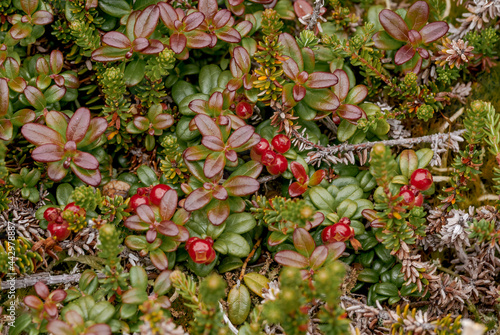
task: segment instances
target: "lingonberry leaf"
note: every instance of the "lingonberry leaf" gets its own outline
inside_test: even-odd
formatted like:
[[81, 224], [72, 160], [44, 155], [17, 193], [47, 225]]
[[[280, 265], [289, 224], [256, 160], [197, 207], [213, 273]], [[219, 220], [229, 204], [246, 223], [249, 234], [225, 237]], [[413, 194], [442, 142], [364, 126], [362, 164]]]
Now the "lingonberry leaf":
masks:
[[248, 125], [241, 127], [234, 131], [228, 139], [227, 143], [229, 147], [233, 148], [231, 149], [236, 149], [242, 146], [250, 140], [253, 135], [254, 135], [255, 131], [253, 127], [249, 125]]
[[43, 302], [37, 297], [33, 295], [29, 295], [29, 296], [24, 297], [23, 301], [27, 306], [36, 310], [41, 309], [43, 306]]
[[381, 24], [388, 34], [392, 37], [400, 41], [408, 41], [408, 34], [409, 30], [407, 25], [403, 19], [399, 15], [392, 11], [388, 9], [383, 9], [379, 14], [379, 19]]
[[63, 166], [64, 162], [63, 160], [55, 162], [48, 163], [47, 170], [48, 175], [50, 179], [55, 181], [59, 181], [65, 177], [69, 171]]
[[309, 183], [310, 186], [315, 186], [321, 183], [324, 178], [326, 175], [326, 174], [325, 170], [321, 169], [316, 171], [315, 171], [310, 178]]
[[213, 200], [211, 203], [207, 208], [207, 214], [209, 221], [213, 224], [217, 226], [223, 223], [228, 217], [230, 212], [230, 208], [228, 203], [227, 201]]
[[228, 23], [231, 18], [231, 12], [226, 9], [225, 9], [218, 11], [216, 15], [214, 17], [213, 15], [212, 24], [216, 27], [214, 28], [219, 29], [223, 27]]
[[284, 72], [286, 76], [295, 81], [300, 71], [298, 66], [296, 62], [291, 58], [288, 58], [288, 59], [282, 62], [282, 67]]
[[162, 114], [155, 116], [153, 120], [152, 121], [153, 127], [156, 129], [165, 129], [170, 127], [174, 124], [174, 120], [172, 116], [168, 114]]
[[142, 37], [143, 38], [149, 38], [153, 33], [157, 25], [159, 17], [159, 8], [156, 6], [149, 6], [143, 10], [141, 14], [137, 17], [136, 22], [134, 28], [134, 34], [136, 38]]
[[343, 104], [338, 108], [336, 112], [337, 112], [338, 116], [344, 119], [353, 124], [356, 124], [357, 119], [358, 120], [366, 114], [360, 107], [353, 105], [347, 104]]
[[279, 35], [278, 42], [283, 48], [282, 55], [292, 57], [290, 58], [294, 60], [298, 67], [299, 71], [303, 71], [303, 65], [304, 67], [302, 55], [299, 47], [294, 37], [287, 33], [283, 33]]
[[271, 246], [275, 246], [280, 244], [284, 242], [288, 237], [289, 236], [280, 232], [274, 231], [269, 235], [268, 242], [268, 244]]
[[175, 213], [177, 208], [178, 196], [176, 191], [172, 189], [171, 189], [166, 192], [165, 193], [161, 199], [160, 204], [160, 215], [162, 219], [163, 220], [169, 220], [173, 217]]
[[[93, 170], [89, 170], [81, 168], [77, 166], [73, 163], [70, 164], [72, 170], [74, 174], [84, 182], [91, 186], [98, 187], [101, 181], [101, 175], [99, 169]], [[53, 163], [48, 163], [51, 164], [55, 164]]]
[[424, 27], [428, 20], [429, 14], [429, 8], [428, 4], [424, 1], [417, 1], [409, 8], [405, 18], [405, 20], [410, 28], [411, 29], [419, 31], [420, 29]]
[[62, 147], [64, 144], [62, 136], [56, 131], [46, 126], [34, 123], [28, 123], [22, 127], [21, 132], [26, 139], [31, 143], [40, 146], [46, 144], [55, 144]]
[[193, 193], [189, 194], [185, 201], [184, 206], [186, 210], [191, 212], [202, 208], [208, 204], [212, 198], [211, 191], [205, 189], [205, 188], [201, 187], [191, 192]]
[[305, 192], [307, 191], [307, 185], [301, 184], [298, 182], [294, 182], [289, 186], [288, 191], [290, 196], [292, 197], [296, 197], [301, 195]]
[[19, 40], [28, 37], [31, 33], [33, 28], [30, 24], [21, 22], [16, 22], [12, 27], [9, 32], [10, 32], [11, 37], [16, 40]]
[[439, 22], [434, 22], [427, 25], [420, 30], [420, 34], [422, 38], [423, 43], [427, 44], [428, 43], [433, 42], [444, 36], [448, 31], [449, 27], [447, 23], [443, 21], [437, 21]]
[[136, 38], [132, 43], [132, 49], [135, 51], [140, 52], [144, 50], [149, 46], [149, 42], [146, 38], [140, 37], [138, 38]]
[[120, 49], [112, 47], [106, 46], [97, 49], [92, 52], [91, 56], [94, 61], [103, 62], [108, 62], [120, 60], [124, 59], [128, 51], [128, 49]]
[[225, 165], [225, 156], [224, 152], [211, 152], [207, 157], [204, 164], [204, 168], [203, 170], [206, 177], [210, 179], [214, 177], [220, 173], [223, 169]]
[[221, 40], [230, 43], [239, 43], [241, 40], [241, 36], [239, 32], [235, 29], [230, 27], [223, 27], [219, 29], [218, 29], [216, 33], [217, 37]]
[[186, 33], [184, 34], [188, 37], [187, 44], [188, 47], [193, 49], [197, 49], [204, 48], [209, 46], [211, 42], [211, 38], [210, 35], [204, 32], [198, 30], [194, 30]]
[[6, 119], [0, 119], [0, 139], [6, 141], [8, 141], [12, 139], [13, 133], [13, 126], [12, 122]]
[[309, 76], [305, 84], [308, 88], [328, 88], [337, 84], [338, 82], [338, 78], [334, 74], [326, 72], [314, 72], [309, 75]]
[[292, 95], [294, 100], [297, 102], [301, 101], [305, 96], [307, 91], [306, 92], [306, 88], [300, 85], [294, 85], [292, 91]]
[[254, 178], [257, 178], [260, 174], [263, 168], [263, 166], [261, 163], [254, 160], [250, 160], [250, 161], [242, 165], [235, 170], [231, 175], [233, 177], [241, 175], [242, 176], [246, 176]]
[[187, 32], [191, 31], [197, 28], [201, 25], [205, 18], [204, 14], [200, 12], [193, 12], [185, 17], [183, 20], [185, 26], [184, 30]]
[[44, 97], [46, 98], [47, 103], [52, 104], [59, 101], [65, 96], [66, 92], [66, 87], [61, 87], [57, 85], [53, 85], [47, 89], [44, 93]]
[[160, 222], [158, 226], [157, 227], [158, 232], [166, 236], [177, 236], [179, 232], [178, 226], [174, 223], [173, 222], [168, 220], [163, 220], [165, 221]]
[[228, 193], [226, 189], [220, 185], [217, 185], [213, 190], [213, 197], [219, 200], [226, 200], [228, 197]]
[[26, 98], [29, 102], [35, 109], [42, 110], [46, 105], [46, 100], [43, 94], [38, 88], [31, 86], [27, 86], [24, 91]]
[[52, 302], [60, 302], [64, 300], [66, 298], [67, 294], [64, 290], [60, 289], [56, 289], [58, 290], [55, 290], [49, 294], [49, 297]]
[[334, 75], [338, 78], [338, 80], [337, 84], [333, 87], [333, 91], [340, 101], [344, 101], [347, 96], [349, 92], [350, 86], [350, 82], [346, 72], [344, 70], [338, 69], [334, 71]]
[[122, 33], [116, 31], [112, 31], [107, 33], [102, 37], [102, 43], [103, 43], [109, 46], [120, 49], [129, 49], [132, 45], [128, 37]]
[[312, 255], [316, 247], [314, 240], [307, 230], [299, 227], [294, 230], [293, 235], [293, 243], [296, 250], [302, 255], [308, 258]]
[[159, 53], [163, 51], [165, 47], [159, 40], [151, 39], [149, 41], [149, 46], [140, 52], [143, 54], [145, 54], [150, 55]]
[[77, 109], [71, 118], [68, 124], [66, 132], [66, 137], [67, 141], [72, 141], [79, 142], [84, 139], [89, 126], [91, 117], [90, 112], [91, 111], [87, 108], [82, 107]]
[[325, 262], [327, 259], [329, 254], [328, 249], [326, 246], [318, 246], [313, 252], [309, 259], [311, 269], [316, 270], [320, 268]]
[[7, 114], [9, 105], [9, 88], [7, 82], [4, 78], [0, 78], [0, 116]]
[[136, 208], [136, 212], [139, 217], [142, 221], [146, 223], [153, 224], [155, 221], [155, 215], [150, 206], [148, 205], [141, 205]]
[[98, 139], [103, 135], [106, 130], [108, 126], [105, 118], [101, 117], [94, 117], [90, 122], [85, 136], [83, 140], [78, 143], [78, 148], [82, 148], [93, 144], [97, 144]]
[[77, 151], [73, 158], [73, 161], [78, 167], [89, 170], [93, 170], [98, 169], [99, 165], [99, 163], [95, 157], [91, 154], [86, 152], [78, 151]]
[[54, 162], [58, 161], [62, 159], [64, 155], [64, 148], [55, 144], [44, 144], [34, 149], [32, 153], [32, 158], [39, 162]]
[[56, 335], [73, 335], [74, 333], [73, 329], [67, 324], [64, 322], [60, 320], [51, 320], [47, 325], [46, 327], [49, 332]]
[[415, 50], [411, 45], [407, 44], [406, 44], [397, 51], [395, 55], [395, 62], [398, 66], [405, 63], [411, 59], [412, 59], [415, 54]]
[[45, 25], [49, 24], [53, 22], [53, 15], [49, 12], [43, 10], [39, 10], [32, 15], [32, 23], [38, 25]]
[[64, 61], [63, 53], [58, 50], [53, 50], [50, 55], [49, 61], [50, 63], [50, 68], [53, 73], [56, 74], [60, 73], [63, 67]]
[[187, 38], [183, 34], [177, 33], [175, 33], [170, 36], [170, 46], [172, 50], [173, 51], [177, 54], [180, 54], [185, 48], [187, 44]]
[[95, 334], [106, 335], [110, 335], [112, 334], [112, 330], [110, 326], [106, 324], [100, 323], [99, 324], [95, 324], [90, 326], [86, 329], [87, 334]]
[[198, 3], [198, 10], [205, 15], [205, 19], [212, 19], [218, 12], [218, 5], [216, 0], [199, 0]]
[[20, 0], [20, 3], [22, 8], [25, 12], [26, 14], [30, 15], [34, 13], [38, 6], [38, 0]]
[[40, 281], [33, 285], [38, 296], [45, 300], [46, 299], [47, 299], [50, 293], [48, 286], [44, 283]]
[[208, 116], [203, 114], [199, 114], [195, 116], [194, 121], [198, 129], [203, 136], [214, 136], [218, 138], [222, 139], [222, 134], [219, 128], [215, 122]]
[[244, 196], [249, 195], [257, 191], [260, 187], [259, 182], [254, 178], [246, 176], [235, 176], [227, 179], [223, 184], [225, 188], [230, 196]]
[[286, 266], [298, 268], [304, 268], [308, 266], [309, 265], [309, 261], [307, 258], [300, 254], [294, 251], [288, 250], [283, 250], [281, 251], [277, 252], [274, 258], [275, 261], [280, 264], [284, 266]]
[[184, 153], [184, 159], [188, 161], [195, 161], [204, 159], [211, 153], [210, 149], [202, 145], [196, 145], [198, 146], [193, 146], [186, 149]]
[[366, 86], [364, 85], [357, 85], [350, 90], [344, 102], [347, 104], [351, 104], [356, 105], [360, 103], [366, 98], [368, 94], [368, 90]]
[[295, 161], [292, 161], [290, 165], [291, 172], [300, 184], [305, 184], [308, 180], [309, 179], [303, 165]]
[[376, 47], [382, 50], [393, 50], [397, 49], [402, 46], [404, 42], [399, 41], [393, 38], [385, 31], [380, 31], [373, 35], [372, 39], [373, 39], [375, 47]]
[[225, 144], [220, 138], [213, 136], [204, 136], [202, 139], [201, 143], [207, 148], [213, 151], [223, 151], [224, 149]]
[[328, 253], [331, 258], [334, 259], [338, 259], [342, 254], [346, 248], [346, 243], [344, 242], [332, 242], [334, 243], [329, 243], [325, 245], [328, 249]]
[[149, 229], [149, 224], [143, 222], [141, 218], [137, 215], [133, 215], [126, 219], [124, 223], [125, 227], [126, 227], [132, 230], [139, 231], [145, 231]]
[[315, 109], [319, 111], [327, 112], [331, 112], [335, 110], [339, 107], [339, 100], [335, 94], [331, 90], [327, 89], [317, 89], [313, 90], [308, 90], [306, 95], [304, 99], [303, 99], [310, 107]]
[[421, 48], [417, 48], [417, 51], [422, 58], [427, 59], [431, 56], [430, 55], [429, 52], [425, 49]]

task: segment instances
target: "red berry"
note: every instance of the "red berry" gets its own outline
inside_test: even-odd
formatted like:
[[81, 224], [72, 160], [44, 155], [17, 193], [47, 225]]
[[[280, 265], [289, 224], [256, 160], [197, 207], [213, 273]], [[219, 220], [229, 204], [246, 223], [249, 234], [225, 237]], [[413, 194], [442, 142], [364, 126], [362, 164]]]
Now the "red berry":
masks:
[[239, 116], [244, 119], [247, 119], [251, 117], [253, 113], [253, 109], [251, 105], [248, 102], [242, 101], [238, 103], [236, 107], [236, 114]]
[[262, 164], [266, 166], [271, 166], [269, 165], [273, 164], [276, 159], [277, 156], [275, 152], [271, 150], [266, 150], [262, 155]]
[[339, 222], [331, 226], [326, 227], [321, 234], [322, 240], [325, 243], [340, 242], [344, 242], [348, 240], [353, 237], [354, 237], [355, 233], [353, 228], [348, 225], [344, 223]]
[[286, 135], [282, 134], [278, 134], [272, 139], [271, 143], [274, 149], [275, 150], [280, 153], [284, 153], [288, 151], [290, 149], [291, 145], [291, 141]]
[[415, 201], [415, 197], [414, 193], [410, 190], [402, 190], [398, 195], [399, 197], [403, 197], [403, 199], [400, 205], [413, 207]]
[[55, 237], [58, 241], [62, 241], [69, 237], [70, 233], [69, 229], [69, 225], [65, 220], [64, 222], [60, 224], [55, 222], [49, 222], [47, 228], [53, 237]]
[[337, 115], [333, 115], [332, 117], [332, 121], [337, 125], [339, 125], [341, 122], [341, 120], [339, 116]]
[[150, 191], [150, 187], [141, 187], [137, 189], [136, 194], [142, 196], [149, 196]]
[[349, 226], [350, 226], [351, 222], [351, 220], [350, 219], [346, 217], [342, 217], [338, 222], [339, 223], [345, 224]]
[[76, 214], [81, 216], [85, 216], [86, 214], [86, 213], [85, 209], [84, 209], [79, 206], [75, 205], [75, 203], [73, 202], [68, 204], [67, 204], [64, 209], [65, 211], [67, 210], [71, 211]]
[[260, 142], [255, 145], [252, 149], [254, 150], [256, 154], [261, 155], [267, 150], [270, 148], [270, 144], [269, 143], [265, 138], [261, 138]]
[[433, 182], [433, 178], [431, 173], [426, 169], [416, 169], [412, 174], [410, 180], [411, 185], [413, 186], [420, 191], [424, 191], [430, 188]]
[[419, 207], [423, 205], [423, 200], [424, 200], [423, 196], [419, 191], [415, 198], [414, 206], [415, 206]]
[[287, 159], [283, 155], [279, 154], [275, 156], [277, 157], [276, 158], [272, 164], [267, 167], [267, 169], [271, 174], [276, 175], [284, 173], [286, 171], [288, 167], [288, 163]]
[[163, 184], [159, 184], [159, 185], [154, 186], [151, 190], [149, 197], [152, 204], [159, 206], [161, 201], [161, 199], [166, 192], [171, 189], [168, 185]]
[[55, 221], [61, 214], [61, 210], [58, 208], [50, 207], [45, 210], [43, 216], [47, 221]]
[[201, 239], [197, 237], [191, 237], [186, 243], [186, 249], [191, 258], [195, 263], [204, 264], [208, 264], [212, 263], [215, 259], [216, 255], [215, 251], [212, 246], [213, 246], [213, 241], [210, 237], [204, 238], [206, 239]]
[[141, 205], [145, 205], [143, 204], [149, 205], [149, 198], [145, 196], [141, 196], [136, 194], [130, 198], [129, 207], [131, 210], [135, 212], [136, 208]]

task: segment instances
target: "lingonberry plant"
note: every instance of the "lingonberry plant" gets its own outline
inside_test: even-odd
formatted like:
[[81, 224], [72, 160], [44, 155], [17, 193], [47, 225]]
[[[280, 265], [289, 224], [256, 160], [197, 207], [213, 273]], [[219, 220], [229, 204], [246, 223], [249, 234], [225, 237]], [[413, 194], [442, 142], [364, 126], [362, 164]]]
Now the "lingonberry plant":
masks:
[[0, 332], [8, 334], [201, 334], [282, 335], [409, 334], [498, 334], [500, 314], [500, 124], [498, 90], [500, 68], [498, 64], [500, 9], [497, 0], [429, 0], [425, 1], [341, 0], [0, 0], [0, 286]]

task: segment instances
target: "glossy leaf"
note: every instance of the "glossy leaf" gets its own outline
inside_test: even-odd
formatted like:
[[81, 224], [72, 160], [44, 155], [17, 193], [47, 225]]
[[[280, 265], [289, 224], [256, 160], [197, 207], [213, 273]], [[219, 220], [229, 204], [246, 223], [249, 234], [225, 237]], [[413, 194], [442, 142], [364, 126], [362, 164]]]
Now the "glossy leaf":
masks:
[[194, 211], [202, 208], [208, 204], [212, 198], [211, 192], [207, 190], [202, 187], [200, 187], [192, 192], [186, 199], [184, 204], [184, 208], [188, 211]]
[[249, 195], [256, 192], [260, 187], [259, 182], [254, 178], [246, 176], [237, 176], [231, 177], [225, 181], [223, 185], [227, 191], [230, 196], [244, 196]]
[[353, 124], [356, 124], [357, 119], [358, 120], [365, 114], [363, 110], [357, 106], [354, 105], [344, 104], [338, 108], [336, 112], [337, 112], [338, 116]]
[[415, 54], [415, 50], [411, 45], [407, 44], [406, 44], [397, 51], [395, 55], [395, 62], [398, 66], [405, 63], [411, 59], [412, 59]]
[[32, 123], [28, 123], [22, 127], [21, 131], [23, 135], [30, 143], [40, 146], [46, 144], [54, 144], [58, 145], [62, 147], [64, 145], [62, 136], [54, 130], [48, 127], [38, 124]]
[[303, 65], [304, 67], [302, 55], [299, 47], [294, 37], [287, 33], [283, 33], [279, 35], [278, 40], [279, 44], [283, 46], [283, 50], [282, 52], [284, 56], [289, 56], [294, 60], [298, 67], [299, 71], [303, 71]]
[[212, 201], [207, 208], [207, 212], [208, 218], [211, 223], [215, 225], [219, 225], [221, 224], [228, 218], [230, 211], [229, 204], [225, 201], [216, 200]]
[[303, 228], [296, 228], [293, 233], [293, 243], [295, 248], [299, 253], [308, 258], [311, 257], [316, 246], [314, 240], [310, 234]]
[[422, 37], [422, 41], [427, 44], [428, 43], [433, 42], [444, 36], [448, 31], [449, 27], [447, 23], [442, 21], [438, 21], [440, 22], [434, 22], [427, 25], [420, 30], [420, 34]]
[[263, 297], [263, 289], [269, 289], [269, 280], [264, 276], [258, 273], [254, 272], [250, 273], [247, 273], [244, 277], [244, 281], [245, 283], [252, 292], [261, 297]]
[[81, 107], [77, 109], [71, 118], [66, 131], [66, 140], [71, 141], [80, 142], [85, 136], [90, 123], [91, 116], [88, 108]]
[[205, 161], [203, 170], [206, 177], [210, 179], [214, 177], [220, 173], [223, 169], [225, 165], [225, 156], [223, 152], [211, 152], [207, 157]]
[[309, 88], [328, 88], [337, 84], [338, 82], [338, 78], [334, 74], [326, 72], [314, 72], [309, 75], [308, 81], [304, 84]]
[[27, 86], [24, 91], [26, 98], [29, 102], [34, 108], [39, 110], [43, 109], [46, 105], [46, 100], [43, 94], [38, 88], [31, 86]]
[[169, 269], [168, 268], [168, 259], [164, 252], [159, 249], [158, 249], [151, 251], [149, 255], [151, 260], [151, 261], [155, 267], [161, 271]]
[[106, 46], [97, 49], [92, 52], [92, 58], [94, 61], [103, 62], [108, 62], [120, 60], [124, 59], [128, 51], [128, 49], [120, 49], [112, 47]]
[[6, 119], [0, 119], [0, 140], [8, 141], [12, 139], [13, 133], [13, 126], [12, 122]]
[[9, 105], [9, 88], [7, 82], [4, 78], [0, 78], [0, 116], [7, 114]]
[[324, 264], [327, 259], [329, 254], [328, 249], [326, 246], [318, 246], [313, 252], [309, 259], [310, 263], [310, 267], [314, 270], [318, 269]]
[[249, 292], [245, 285], [241, 285], [235, 286], [229, 292], [227, 301], [228, 305], [228, 314], [229, 318], [234, 325], [239, 325], [243, 323], [247, 318], [250, 311], [251, 305], [252, 305]]
[[275, 255], [274, 260], [278, 263], [284, 266], [288, 266], [298, 268], [304, 268], [308, 266], [309, 265], [309, 261], [307, 258], [300, 254], [294, 251], [288, 250], [282, 250], [284, 251], [280, 251]]
[[112, 31], [107, 33], [102, 37], [102, 43], [103, 43], [112, 47], [120, 49], [127, 49], [131, 47], [131, 43], [128, 37], [120, 32]]
[[379, 14], [379, 19], [381, 24], [389, 35], [396, 39], [400, 41], [408, 41], [408, 34], [409, 30], [404, 20], [399, 15], [388, 9], [383, 9]]
[[373, 35], [372, 39], [373, 39], [375, 47], [376, 47], [382, 50], [394, 50], [400, 48], [403, 44], [404, 42], [399, 41], [393, 38], [385, 31], [380, 31]]
[[424, 1], [417, 1], [409, 8], [405, 18], [406, 22], [408, 22], [408, 26], [412, 29], [419, 31], [420, 29], [424, 27], [428, 20], [429, 14], [429, 5]]
[[153, 33], [157, 25], [159, 17], [159, 11], [158, 7], [154, 6], [149, 6], [137, 17], [134, 29], [134, 34], [137, 39], [139, 37], [146, 38], [150, 37]]
[[362, 85], [357, 85], [350, 90], [349, 93], [346, 98], [345, 101], [346, 104], [351, 104], [356, 105], [362, 102], [366, 98], [368, 94], [368, 90], [366, 86]]
[[301, 184], [297, 182], [294, 182], [289, 186], [288, 191], [290, 196], [292, 197], [296, 197], [301, 195], [307, 191], [307, 185]]
[[251, 125], [247, 125], [237, 129], [237, 130], [232, 133], [227, 142], [229, 146], [234, 149], [242, 146], [250, 140], [250, 139], [254, 134], [254, 129]]
[[319, 111], [327, 112], [331, 112], [337, 109], [340, 105], [339, 100], [335, 94], [331, 90], [327, 89], [318, 89], [314, 90], [308, 90], [304, 100], [310, 107], [315, 109]]
[[53, 15], [47, 11], [41, 10], [36, 12], [32, 16], [32, 23], [38, 25], [45, 25], [49, 24], [53, 22]]
[[88, 170], [93, 170], [98, 169], [99, 165], [99, 163], [95, 157], [91, 154], [86, 152], [78, 151], [77, 152], [73, 158], [73, 162], [79, 167]]
[[64, 154], [64, 149], [60, 146], [53, 144], [46, 144], [38, 147], [34, 149], [32, 153], [32, 157], [35, 161], [42, 162], [54, 162], [58, 161], [62, 159]]
[[[99, 169], [93, 170], [89, 170], [81, 168], [72, 163], [71, 165], [71, 169], [74, 174], [80, 179], [87, 184], [91, 186], [98, 187], [101, 181], [101, 175]], [[49, 164], [53, 164], [55, 163], [51, 163]]]
[[216, 123], [208, 116], [203, 114], [197, 114], [199, 115], [195, 116], [194, 121], [198, 129], [203, 136], [214, 136], [222, 139], [222, 135], [220, 130]]

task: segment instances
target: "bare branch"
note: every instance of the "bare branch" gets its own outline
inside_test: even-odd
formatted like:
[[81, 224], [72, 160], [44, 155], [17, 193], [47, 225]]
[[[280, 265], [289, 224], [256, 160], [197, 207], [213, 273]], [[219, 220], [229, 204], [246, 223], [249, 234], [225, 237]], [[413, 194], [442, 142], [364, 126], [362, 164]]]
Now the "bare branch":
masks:
[[[41, 273], [23, 277], [15, 280], [14, 288], [17, 289], [29, 287], [34, 286], [37, 282], [41, 281], [48, 285], [56, 285], [65, 283], [69, 283], [78, 282], [81, 276], [81, 273], [74, 274], [70, 274], [56, 275], [54, 276], [47, 272], [43, 272], [45, 273]], [[11, 289], [11, 280], [4, 280], [1, 284], [1, 290]], [[98, 278], [101, 279], [106, 276], [103, 274], [98, 274]]]

